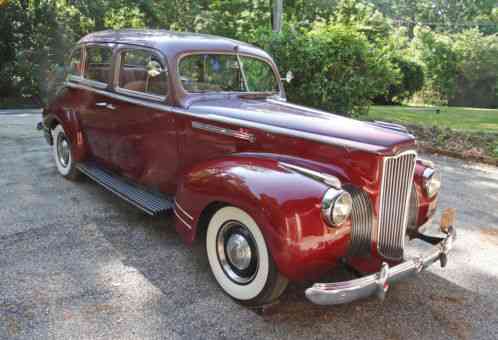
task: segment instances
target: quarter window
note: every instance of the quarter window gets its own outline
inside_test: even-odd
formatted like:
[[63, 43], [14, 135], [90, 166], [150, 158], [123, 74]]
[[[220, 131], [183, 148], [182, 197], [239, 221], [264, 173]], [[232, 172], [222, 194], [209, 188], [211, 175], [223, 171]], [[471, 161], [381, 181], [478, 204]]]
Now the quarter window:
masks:
[[67, 71], [69, 75], [80, 76], [81, 76], [82, 72], [82, 62], [81, 64], [82, 56], [82, 50], [83, 49], [79, 48], [73, 51], [70, 57]]
[[107, 83], [109, 79], [111, 67], [112, 53], [112, 49], [107, 47], [99, 46], [90, 46], [86, 48], [86, 59], [84, 77], [87, 79], [103, 83]]
[[119, 74], [119, 80], [118, 87], [125, 90], [163, 97], [166, 97], [168, 90], [168, 74], [158, 58], [152, 51], [138, 50], [127, 50], [121, 53], [121, 60]]

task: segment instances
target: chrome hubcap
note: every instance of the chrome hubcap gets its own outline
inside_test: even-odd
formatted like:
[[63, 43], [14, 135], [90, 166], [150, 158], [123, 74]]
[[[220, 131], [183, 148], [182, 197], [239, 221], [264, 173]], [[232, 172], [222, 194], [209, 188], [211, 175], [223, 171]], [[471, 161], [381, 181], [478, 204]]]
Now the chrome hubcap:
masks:
[[57, 153], [60, 164], [64, 167], [67, 167], [69, 163], [70, 159], [70, 147], [68, 142], [65, 136], [61, 135], [59, 135], [57, 143]]
[[227, 255], [228, 259], [232, 265], [234, 265], [237, 269], [242, 270], [246, 269], [249, 266], [251, 258], [251, 249], [248, 242], [242, 235], [236, 233], [231, 235], [228, 239], [226, 247]]
[[258, 268], [258, 257], [256, 243], [251, 233], [248, 228], [239, 222], [235, 221], [229, 221], [222, 226], [217, 235], [217, 249], [218, 259], [226, 275], [233, 281], [239, 284], [247, 284], [251, 282], [256, 275]]

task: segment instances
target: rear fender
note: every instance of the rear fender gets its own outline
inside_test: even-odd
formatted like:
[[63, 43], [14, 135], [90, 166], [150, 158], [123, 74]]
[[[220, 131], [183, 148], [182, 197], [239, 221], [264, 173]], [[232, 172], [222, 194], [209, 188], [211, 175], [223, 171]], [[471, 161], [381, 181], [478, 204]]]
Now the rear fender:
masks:
[[315, 278], [329, 269], [346, 252], [349, 241], [350, 225], [339, 228], [330, 228], [322, 218], [320, 210], [321, 199], [328, 188], [326, 184], [284, 167], [277, 160], [266, 158], [259, 158], [252, 155], [235, 155], [197, 165], [185, 174], [179, 184], [175, 204], [176, 228], [187, 243], [192, 243], [206, 225], [202, 217], [205, 210], [214, 205], [233, 205], [249, 213], [260, 227], [273, 258], [282, 274], [292, 280], [298, 280]]
[[60, 124], [63, 128], [71, 144], [72, 154], [74, 160], [78, 162], [84, 160], [86, 156], [86, 146], [84, 141], [82, 129], [78, 113], [75, 111], [69, 109], [65, 110], [61, 109], [43, 113], [43, 124], [51, 130]]

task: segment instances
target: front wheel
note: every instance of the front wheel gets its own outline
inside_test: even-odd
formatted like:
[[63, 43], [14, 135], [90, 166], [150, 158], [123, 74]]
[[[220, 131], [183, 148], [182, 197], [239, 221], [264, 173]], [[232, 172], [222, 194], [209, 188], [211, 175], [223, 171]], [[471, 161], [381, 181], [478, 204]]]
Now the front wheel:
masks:
[[262, 234], [257, 224], [249, 215], [239, 208], [228, 206], [220, 209], [212, 216], [207, 229], [206, 246], [209, 263], [214, 276], [221, 288], [230, 296], [241, 303], [248, 305], [259, 305], [271, 302], [279, 297], [287, 286], [288, 280], [279, 273], [269, 252]]
[[79, 175], [79, 172], [76, 167], [72, 156], [71, 145], [69, 140], [66, 135], [64, 130], [61, 125], [57, 125], [52, 131], [53, 141], [52, 150], [54, 159], [58, 172], [64, 177], [68, 179], [73, 180], [77, 179]]

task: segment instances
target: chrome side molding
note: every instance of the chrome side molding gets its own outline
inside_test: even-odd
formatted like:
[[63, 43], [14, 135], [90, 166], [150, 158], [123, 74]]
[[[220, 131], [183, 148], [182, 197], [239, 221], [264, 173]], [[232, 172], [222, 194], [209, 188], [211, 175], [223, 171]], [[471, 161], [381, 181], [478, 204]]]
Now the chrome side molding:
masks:
[[289, 170], [294, 171], [316, 180], [324, 183], [336, 189], [341, 189], [342, 187], [341, 181], [337, 177], [302, 167], [287, 163], [283, 162], [278, 162], [281, 166]]
[[192, 128], [193, 128], [223, 135], [240, 139], [248, 141], [252, 143], [255, 141], [255, 136], [252, 134], [238, 130], [235, 130], [227, 128], [220, 127], [215, 125], [202, 123], [193, 120], [192, 124]]

